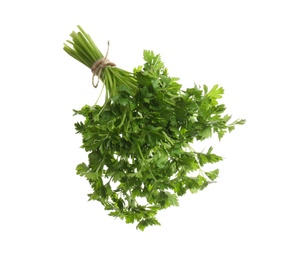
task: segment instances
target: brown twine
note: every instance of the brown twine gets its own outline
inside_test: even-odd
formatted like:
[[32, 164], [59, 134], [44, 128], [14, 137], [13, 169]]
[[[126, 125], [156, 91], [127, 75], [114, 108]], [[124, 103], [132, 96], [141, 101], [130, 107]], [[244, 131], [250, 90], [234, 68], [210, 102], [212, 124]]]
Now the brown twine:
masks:
[[[99, 82], [101, 73], [103, 69], [109, 66], [116, 66], [116, 64], [112, 62], [111, 62], [107, 59], [109, 50], [109, 40], [108, 42], [108, 46], [106, 56], [98, 60], [92, 65], [91, 70], [93, 74], [92, 77], [92, 83], [93, 87], [97, 87]], [[94, 84], [94, 77], [97, 76], [98, 78], [97, 82], [98, 83]]]

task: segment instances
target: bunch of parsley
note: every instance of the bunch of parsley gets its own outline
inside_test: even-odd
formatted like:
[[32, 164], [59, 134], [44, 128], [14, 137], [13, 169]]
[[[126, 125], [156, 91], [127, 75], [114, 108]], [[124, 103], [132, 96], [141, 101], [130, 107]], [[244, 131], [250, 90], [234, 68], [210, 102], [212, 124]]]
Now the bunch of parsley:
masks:
[[[92, 193], [88, 195], [90, 200], [97, 200], [109, 211], [109, 215], [123, 219], [128, 223], [138, 223], [136, 228], [143, 230], [150, 225], [160, 225], [156, 217], [158, 211], [171, 206], [178, 206], [178, 196], [182, 196], [188, 191], [194, 193], [203, 189], [217, 178], [219, 170], [207, 171], [202, 170], [204, 165], [221, 161], [222, 157], [212, 153], [212, 147], [206, 152], [198, 152], [194, 150], [192, 144], [196, 141], [203, 141], [216, 133], [220, 139], [228, 132], [232, 131], [236, 125], [244, 124], [245, 120], [239, 120], [229, 123], [231, 116], [224, 114], [225, 105], [217, 103], [224, 92], [223, 88], [216, 85], [209, 90], [206, 86], [200, 87], [196, 85], [183, 91], [177, 78], [170, 77], [159, 55], [155, 55], [152, 51], [144, 51], [145, 64], [134, 69], [133, 74], [115, 67], [108, 67], [103, 70], [100, 76], [107, 90], [105, 103], [101, 105], [96, 104], [92, 106], [86, 105], [79, 110], [74, 110], [75, 115], [81, 115], [86, 119], [75, 124], [76, 131], [83, 136], [83, 147], [88, 154], [88, 163], [82, 163], [77, 166], [77, 174], [86, 178], [92, 187]], [[90, 68], [95, 61], [103, 57], [91, 38], [79, 25], [80, 32], [71, 34], [73, 41], [68, 41], [72, 46], [65, 45], [64, 50], [69, 54]]]

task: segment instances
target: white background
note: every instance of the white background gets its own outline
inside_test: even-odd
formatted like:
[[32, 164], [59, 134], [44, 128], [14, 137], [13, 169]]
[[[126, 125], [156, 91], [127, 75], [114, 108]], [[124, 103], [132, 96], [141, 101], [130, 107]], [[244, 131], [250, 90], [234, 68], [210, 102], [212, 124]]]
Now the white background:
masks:
[[[0, 44], [0, 105], [1, 121], [0, 150], [0, 259], [83, 259], [225, 259], [292, 259], [291, 190], [291, 122], [292, 52], [291, 27], [292, 21], [290, 1], [214, 1], [158, 1], [117, 1], [47, 1], [1, 1], [0, 8], [1, 39]], [[121, 68], [131, 70], [142, 63], [142, 53], [145, 48], [161, 54], [171, 76], [180, 77], [184, 87], [192, 87], [194, 82], [211, 86], [217, 83], [225, 89], [224, 102], [233, 118], [247, 118], [247, 124], [239, 127], [220, 142], [213, 141], [214, 151], [226, 159], [218, 165], [221, 173], [216, 183], [196, 195], [188, 194], [180, 199], [180, 207], [170, 208], [160, 213], [157, 217], [163, 226], [151, 227], [142, 232], [135, 229], [135, 225], [128, 225], [109, 216], [97, 202], [87, 202], [87, 195], [91, 190], [87, 181], [75, 174], [76, 164], [87, 160], [86, 152], [79, 148], [82, 139], [75, 133], [74, 124], [77, 119], [72, 116], [72, 110], [95, 102], [99, 92], [91, 86], [91, 71], [67, 55], [63, 50], [63, 44], [79, 23], [88, 32], [102, 51], [106, 52], [106, 44], [109, 39], [111, 43], [109, 58]]]

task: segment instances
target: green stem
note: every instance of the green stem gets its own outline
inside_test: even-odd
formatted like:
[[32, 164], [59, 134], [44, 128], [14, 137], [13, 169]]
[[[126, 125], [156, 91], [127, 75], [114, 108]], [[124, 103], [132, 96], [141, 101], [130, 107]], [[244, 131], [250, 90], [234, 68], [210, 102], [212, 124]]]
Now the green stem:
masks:
[[[86, 66], [91, 69], [92, 65], [98, 60], [104, 57], [91, 38], [80, 26], [78, 26], [79, 32], [73, 32], [69, 35], [73, 38], [70, 42], [68, 39], [64, 45], [64, 51], [66, 52], [75, 59], [82, 63]], [[117, 94], [117, 86], [123, 86], [128, 88], [128, 92], [132, 95], [136, 94], [138, 90], [137, 82], [132, 73], [116, 67], [105, 67], [100, 76], [100, 80], [104, 83], [106, 90], [106, 101]]]
[[137, 145], [138, 151], [143, 161], [145, 160], [143, 154], [139, 145]]
[[174, 145], [173, 141], [171, 140], [167, 134], [163, 131], [164, 132], [162, 132], [165, 137], [170, 144], [173, 145]]

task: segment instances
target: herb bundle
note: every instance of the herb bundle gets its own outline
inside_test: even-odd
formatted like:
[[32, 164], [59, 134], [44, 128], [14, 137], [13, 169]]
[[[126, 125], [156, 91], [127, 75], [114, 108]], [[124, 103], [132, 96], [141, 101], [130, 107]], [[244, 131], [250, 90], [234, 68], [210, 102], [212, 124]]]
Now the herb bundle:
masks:
[[[178, 196], [182, 196], [189, 191], [193, 193], [203, 189], [217, 178], [219, 170], [203, 171], [203, 165], [212, 164], [222, 160], [221, 156], [214, 154], [211, 146], [206, 153], [195, 151], [192, 145], [195, 141], [203, 141], [216, 133], [220, 139], [228, 132], [232, 131], [236, 125], [244, 124], [245, 120], [239, 120], [229, 123], [231, 116], [224, 114], [225, 105], [218, 102], [224, 92], [223, 88], [216, 85], [210, 89], [206, 86], [200, 87], [196, 85], [183, 91], [178, 79], [170, 76], [160, 57], [151, 51], [145, 50], [144, 55], [145, 64], [134, 69], [132, 73], [115, 67], [110, 63], [97, 73], [106, 90], [106, 98], [104, 104], [86, 105], [79, 110], [74, 110], [74, 115], [81, 115], [86, 119], [75, 124], [76, 132], [82, 135], [83, 141], [82, 147], [88, 154], [88, 163], [82, 163], [77, 166], [77, 174], [86, 178], [89, 182], [93, 191], [88, 195], [90, 200], [97, 200], [109, 211], [109, 215], [123, 219], [128, 223], [137, 223], [137, 228], [142, 230], [151, 225], [160, 225], [156, 217], [159, 210], [172, 206], [178, 206]], [[79, 33], [71, 32], [72, 41], [68, 41], [63, 48], [67, 53], [91, 69], [96, 62], [101, 59], [106, 60], [90, 37], [79, 25]]]

